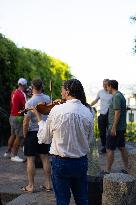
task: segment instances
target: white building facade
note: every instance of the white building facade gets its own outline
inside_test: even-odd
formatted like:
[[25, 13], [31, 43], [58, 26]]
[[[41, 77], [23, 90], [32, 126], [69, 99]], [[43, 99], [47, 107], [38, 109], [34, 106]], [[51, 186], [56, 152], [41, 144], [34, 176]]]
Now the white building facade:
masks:
[[126, 99], [127, 109], [127, 117], [126, 119], [128, 124], [128, 122], [136, 122], [136, 95], [135, 94], [130, 96], [129, 95]]

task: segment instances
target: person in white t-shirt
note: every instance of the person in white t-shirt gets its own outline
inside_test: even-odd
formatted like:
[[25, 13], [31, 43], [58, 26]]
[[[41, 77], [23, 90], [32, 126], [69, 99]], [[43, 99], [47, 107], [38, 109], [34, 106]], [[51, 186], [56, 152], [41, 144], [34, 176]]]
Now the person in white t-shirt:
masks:
[[93, 102], [92, 100], [91, 106], [95, 105], [100, 99], [100, 115], [98, 117], [98, 126], [100, 135], [101, 143], [102, 146], [101, 153], [106, 153], [106, 134], [108, 127], [108, 111], [109, 107], [112, 97], [112, 95], [108, 93], [107, 88], [107, 86], [109, 79], [104, 79], [103, 82], [103, 89], [100, 90], [97, 95], [95, 100]]

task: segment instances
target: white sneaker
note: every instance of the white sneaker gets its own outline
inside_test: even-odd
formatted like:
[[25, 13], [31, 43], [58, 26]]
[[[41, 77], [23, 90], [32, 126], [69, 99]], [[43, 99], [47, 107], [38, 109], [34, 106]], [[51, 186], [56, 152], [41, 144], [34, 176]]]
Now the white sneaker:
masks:
[[11, 157], [11, 153], [7, 152], [5, 152], [4, 155], [5, 158], [10, 158]]
[[23, 162], [24, 160], [18, 156], [13, 156], [15, 157], [11, 157], [11, 161], [19, 162]]

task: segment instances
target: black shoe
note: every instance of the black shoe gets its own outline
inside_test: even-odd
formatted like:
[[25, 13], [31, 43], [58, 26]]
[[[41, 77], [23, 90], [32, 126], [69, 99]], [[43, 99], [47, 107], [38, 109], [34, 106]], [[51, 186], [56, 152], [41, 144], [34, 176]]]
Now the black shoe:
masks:
[[101, 153], [104, 154], [106, 153], [106, 148], [105, 147], [101, 149]]
[[128, 174], [128, 173], [124, 168], [123, 170], [122, 168], [121, 173]]
[[104, 175], [109, 174], [111, 173], [103, 170], [100, 172], [100, 176], [104, 177]]

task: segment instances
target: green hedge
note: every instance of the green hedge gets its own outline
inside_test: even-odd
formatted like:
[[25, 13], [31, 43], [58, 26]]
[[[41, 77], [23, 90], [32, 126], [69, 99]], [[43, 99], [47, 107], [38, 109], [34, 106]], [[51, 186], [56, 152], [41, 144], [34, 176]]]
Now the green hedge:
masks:
[[126, 139], [127, 141], [136, 142], [136, 122], [132, 122], [127, 124], [126, 135]]
[[14, 42], [7, 38], [2, 34], [0, 32], [0, 92], [0, 145], [5, 145], [10, 134], [10, 127], [8, 121], [10, 110], [10, 97], [11, 91], [17, 87], [17, 82], [20, 77], [25, 77], [28, 81], [29, 86], [32, 79], [37, 78], [41, 78], [44, 83], [44, 89], [47, 94], [50, 95], [50, 79], [53, 83], [53, 99], [60, 98], [61, 96], [61, 89], [62, 81], [69, 79], [72, 77], [70, 70], [69, 65], [56, 58], [49, 56], [46, 53], [36, 50], [37, 49], [19, 48], [17, 47]]

